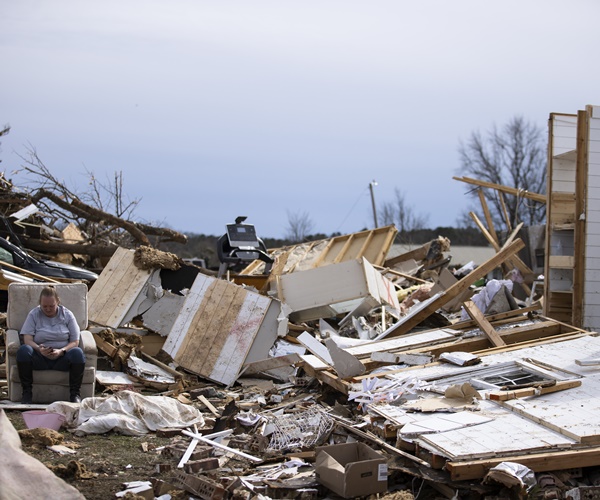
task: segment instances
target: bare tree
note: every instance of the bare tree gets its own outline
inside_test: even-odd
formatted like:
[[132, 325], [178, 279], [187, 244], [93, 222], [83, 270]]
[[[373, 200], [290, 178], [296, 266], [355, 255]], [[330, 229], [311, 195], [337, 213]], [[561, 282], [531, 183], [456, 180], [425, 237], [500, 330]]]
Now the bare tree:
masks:
[[157, 236], [170, 240], [185, 243], [187, 239], [185, 235], [164, 227], [156, 227], [132, 221], [133, 211], [140, 200], [126, 201], [123, 189], [123, 177], [121, 172], [114, 173], [114, 180], [104, 184], [98, 181], [92, 173], [88, 172], [89, 180], [89, 191], [79, 195], [63, 181], [56, 178], [40, 158], [34, 148], [29, 148], [26, 156], [21, 156], [23, 161], [22, 168], [29, 181], [26, 192], [32, 202], [37, 204], [51, 221], [50, 225], [73, 222], [88, 235], [87, 243], [96, 244], [103, 242], [116, 243], [125, 246], [150, 245], [148, 235]]
[[[514, 188], [522, 192], [526, 191], [541, 194], [545, 194], [546, 170], [546, 145], [544, 132], [541, 128], [519, 116], [515, 116], [499, 129], [494, 125], [491, 130], [484, 135], [477, 131], [472, 133], [466, 142], [460, 142], [459, 151], [461, 163], [460, 173], [484, 181]], [[493, 189], [484, 189], [484, 193], [489, 206], [493, 222], [503, 226], [514, 226], [520, 222], [530, 225], [542, 223], [545, 219], [545, 204], [532, 201], [519, 196], [504, 195]], [[472, 190], [471, 195], [476, 198], [477, 192]]]
[[314, 228], [314, 224], [307, 211], [294, 213], [287, 211], [288, 221], [288, 225], [286, 229], [286, 238], [296, 243], [304, 241]]
[[395, 199], [390, 202], [384, 202], [379, 212], [379, 216], [384, 225], [395, 224], [400, 236], [406, 235], [412, 231], [420, 229], [424, 229], [428, 222], [428, 215], [418, 214], [415, 212], [412, 206], [408, 204], [404, 193], [395, 187]]

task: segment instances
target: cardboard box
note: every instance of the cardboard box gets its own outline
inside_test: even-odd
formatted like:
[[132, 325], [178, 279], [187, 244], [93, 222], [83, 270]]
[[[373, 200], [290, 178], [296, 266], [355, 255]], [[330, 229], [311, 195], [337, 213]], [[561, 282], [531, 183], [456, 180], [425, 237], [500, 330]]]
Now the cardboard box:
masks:
[[315, 468], [317, 481], [332, 491], [345, 498], [368, 495], [387, 491], [387, 463], [385, 457], [368, 446], [362, 443], [355, 442], [328, 446], [317, 447], [316, 452]]

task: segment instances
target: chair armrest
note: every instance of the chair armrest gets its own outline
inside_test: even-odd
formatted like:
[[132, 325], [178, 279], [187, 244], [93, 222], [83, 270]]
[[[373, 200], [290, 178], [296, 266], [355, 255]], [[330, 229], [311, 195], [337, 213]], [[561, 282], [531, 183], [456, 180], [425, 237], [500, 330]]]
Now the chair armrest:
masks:
[[93, 355], [97, 355], [97, 348], [95, 340], [91, 332], [87, 330], [81, 330], [80, 335], [80, 344], [84, 353], [88, 356]]
[[7, 354], [14, 357], [16, 354], [21, 344], [18, 331], [13, 329], [7, 329], [6, 332], [6, 342]]

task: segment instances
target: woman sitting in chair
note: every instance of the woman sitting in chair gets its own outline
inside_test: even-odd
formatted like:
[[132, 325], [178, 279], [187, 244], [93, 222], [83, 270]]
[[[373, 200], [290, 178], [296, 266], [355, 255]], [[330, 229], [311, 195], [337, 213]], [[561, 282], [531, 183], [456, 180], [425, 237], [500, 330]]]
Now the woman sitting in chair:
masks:
[[80, 330], [73, 313], [61, 304], [56, 289], [51, 286], [46, 286], [41, 291], [39, 305], [30, 311], [20, 332], [23, 337], [23, 343], [18, 350], [16, 357], [18, 371], [22, 387], [22, 403], [28, 404], [32, 403], [33, 370], [50, 370], [69, 371], [70, 402], [81, 402], [80, 392], [85, 366], [85, 355], [79, 346]]

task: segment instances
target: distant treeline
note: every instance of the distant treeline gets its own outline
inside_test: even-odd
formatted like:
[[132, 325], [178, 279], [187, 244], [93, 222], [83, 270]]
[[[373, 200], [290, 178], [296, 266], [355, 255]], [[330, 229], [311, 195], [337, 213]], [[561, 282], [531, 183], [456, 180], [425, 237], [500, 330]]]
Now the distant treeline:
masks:
[[[487, 246], [487, 242], [479, 230], [475, 228], [463, 228], [440, 227], [433, 229], [421, 229], [408, 232], [398, 233], [395, 243], [421, 245], [441, 236], [449, 238], [452, 245], [461, 246]], [[171, 242], [157, 245], [160, 250], [171, 252], [183, 258], [200, 258], [205, 259], [209, 268], [217, 268], [219, 264], [217, 255], [216, 246], [217, 241], [220, 236], [186, 233], [189, 242], [185, 245]], [[267, 248], [272, 249], [299, 243], [290, 240], [262, 237]], [[314, 234], [307, 238], [306, 241], [314, 241], [342, 235], [338, 233], [328, 234]]]

